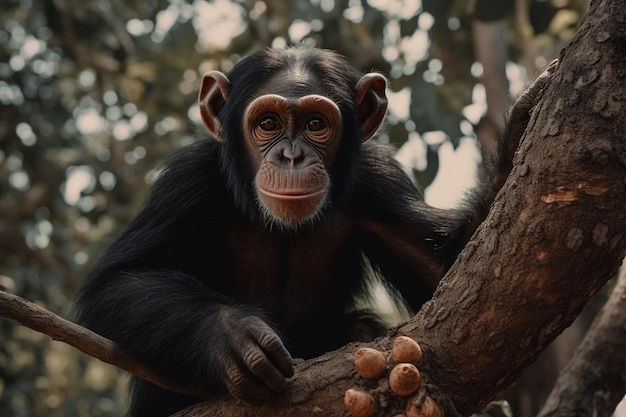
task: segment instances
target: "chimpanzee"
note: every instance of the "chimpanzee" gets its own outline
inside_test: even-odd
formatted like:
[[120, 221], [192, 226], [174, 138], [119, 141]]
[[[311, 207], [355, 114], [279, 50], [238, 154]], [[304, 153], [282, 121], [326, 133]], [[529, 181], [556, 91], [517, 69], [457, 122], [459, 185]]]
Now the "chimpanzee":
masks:
[[[297, 47], [283, 50], [263, 50], [240, 61], [227, 76], [214, 70], [204, 76], [199, 96], [200, 114], [210, 136], [178, 151], [158, 177], [142, 210], [93, 268], [77, 294], [77, 320], [118, 344], [129, 354], [179, 384], [230, 394], [253, 404], [284, 391], [293, 372], [292, 358], [309, 358], [337, 348], [349, 341], [366, 341], [386, 333], [384, 322], [375, 310], [358, 307], [370, 288], [372, 276], [377, 276], [399, 302], [406, 303], [415, 311], [431, 296], [435, 286], [486, 214], [489, 206], [510, 170], [512, 157], [528, 117], [528, 106], [520, 105], [498, 161], [492, 164], [487, 180], [456, 210], [431, 208], [386, 147], [369, 140], [381, 125], [387, 108], [386, 79], [378, 73], [359, 74], [339, 54], [326, 50]], [[200, 400], [168, 392], [135, 377], [131, 384], [130, 416], [165, 416]]]

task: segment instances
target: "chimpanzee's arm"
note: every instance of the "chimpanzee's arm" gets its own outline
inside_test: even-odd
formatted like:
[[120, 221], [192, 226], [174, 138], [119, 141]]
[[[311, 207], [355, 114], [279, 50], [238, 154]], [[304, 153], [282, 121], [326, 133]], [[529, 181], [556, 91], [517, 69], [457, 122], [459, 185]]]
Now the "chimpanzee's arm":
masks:
[[[352, 202], [353, 216], [364, 230], [372, 235], [374, 239], [363, 239], [363, 249], [366, 255], [381, 271], [387, 280], [394, 284], [412, 306], [416, 308], [428, 298], [447, 269], [448, 265], [444, 256], [444, 248], [469, 222], [462, 210], [445, 210], [434, 208], [426, 204], [421, 193], [394, 157], [391, 150], [381, 145], [367, 143], [365, 146], [361, 170]], [[422, 288], [415, 287], [418, 282]]]
[[[78, 320], [86, 326], [119, 344], [127, 353], [177, 382], [217, 390], [229, 389], [236, 396], [253, 401], [284, 390], [287, 378], [293, 374], [291, 358], [274, 330], [270, 328], [257, 308], [237, 304], [222, 292], [228, 285], [225, 274], [220, 269], [221, 246], [217, 236], [217, 225], [222, 215], [221, 210], [228, 210], [213, 146], [208, 142], [202, 142], [179, 153], [158, 179], [144, 208], [118, 240], [114, 242], [90, 274], [79, 291], [76, 301]], [[250, 374], [256, 375], [258, 379], [249, 378]]]
[[363, 166], [357, 187], [353, 207], [364, 229], [371, 233], [379, 239], [365, 246], [365, 251], [369, 258], [379, 266], [386, 278], [393, 283], [415, 308], [422, 300], [415, 288], [417, 281], [433, 289], [487, 215], [492, 202], [511, 171], [513, 157], [530, 118], [532, 108], [554, 69], [553, 63], [514, 104], [511, 110], [506, 128], [498, 147], [498, 154], [486, 162], [486, 175], [482, 183], [470, 192], [459, 208], [446, 210], [430, 207], [424, 202], [421, 194], [408, 178], [388, 150], [376, 145], [365, 144]]

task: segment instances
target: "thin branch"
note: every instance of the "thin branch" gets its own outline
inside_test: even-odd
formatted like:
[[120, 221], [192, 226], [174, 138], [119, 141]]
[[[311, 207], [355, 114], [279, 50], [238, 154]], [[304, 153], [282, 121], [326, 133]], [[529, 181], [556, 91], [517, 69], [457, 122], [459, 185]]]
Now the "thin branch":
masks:
[[49, 336], [54, 340], [60, 341], [74, 347], [88, 355], [115, 366], [165, 389], [171, 391], [201, 398], [208, 397], [207, 393], [190, 387], [182, 387], [164, 378], [126, 354], [113, 342], [81, 326], [64, 319], [53, 313], [41, 307], [18, 296], [0, 290], [0, 316], [14, 320], [25, 326]]

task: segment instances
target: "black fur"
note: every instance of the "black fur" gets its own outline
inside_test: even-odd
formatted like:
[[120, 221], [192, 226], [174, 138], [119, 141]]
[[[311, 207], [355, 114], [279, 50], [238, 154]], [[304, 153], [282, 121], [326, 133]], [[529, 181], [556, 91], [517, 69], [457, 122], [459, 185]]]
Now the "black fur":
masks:
[[[487, 212], [488, 207], [511, 166], [494, 164], [496, 171], [488, 184], [475, 192], [460, 210], [442, 210], [429, 207], [388, 149], [372, 141], [360, 144], [358, 116], [354, 104], [354, 87], [361, 76], [339, 56], [327, 51], [295, 48], [287, 51], [263, 51], [240, 62], [229, 75], [232, 85], [227, 102], [219, 110], [225, 141], [204, 139], [177, 152], [155, 183], [143, 209], [100, 259], [81, 287], [76, 300], [78, 321], [116, 342], [129, 354], [182, 385], [197, 386], [216, 392], [230, 391], [235, 395], [253, 402], [284, 388], [281, 382], [291, 372], [273, 335], [278, 333], [293, 358], [309, 358], [337, 348], [354, 339], [368, 339], [385, 331], [376, 312], [358, 310], [355, 303], [368, 290], [364, 258], [377, 270], [386, 284], [415, 311], [429, 298], [435, 286]], [[293, 84], [293, 90], [326, 95], [341, 108], [344, 127], [341, 150], [330, 172], [332, 192], [330, 202], [320, 218], [294, 230], [269, 227], [260, 215], [252, 189], [250, 165], [242, 143], [241, 121], [245, 105], [269, 86], [291, 92], [289, 84], [280, 84], [295, 67], [304, 70], [316, 80], [315, 87]], [[130, 416], [166, 416], [198, 400], [167, 392], [135, 377], [132, 384]], [[277, 348], [266, 361], [279, 369], [280, 376], [253, 375], [243, 358], [258, 346]], [[229, 377], [232, 369], [242, 372], [244, 382]], [[264, 384], [266, 378], [274, 383], [269, 389]], [[510, 158], [514, 145], [502, 158]], [[263, 332], [257, 340], [252, 333]]]

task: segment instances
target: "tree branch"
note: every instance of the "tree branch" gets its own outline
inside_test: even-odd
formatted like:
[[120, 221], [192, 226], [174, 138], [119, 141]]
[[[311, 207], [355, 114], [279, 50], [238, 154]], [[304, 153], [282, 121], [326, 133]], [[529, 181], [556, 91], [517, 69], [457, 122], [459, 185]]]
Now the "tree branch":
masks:
[[0, 316], [12, 319], [27, 327], [47, 335], [53, 339], [70, 345], [88, 355], [110, 364], [155, 384], [167, 390], [207, 399], [208, 394], [192, 388], [179, 386], [162, 377], [124, 353], [115, 343], [81, 326], [64, 319], [53, 313], [35, 304], [15, 295], [0, 290]]
[[589, 331], [576, 351], [573, 358], [560, 375], [551, 394], [537, 417], [578, 416], [610, 416], [626, 393], [626, 266], [623, 266], [616, 284], [609, 299], [593, 323]]
[[439, 287], [434, 297], [400, 333], [416, 335], [425, 352], [424, 372], [462, 416], [479, 409], [517, 379], [519, 375], [560, 332], [570, 325], [585, 304], [616, 272], [625, 252], [626, 214], [623, 209], [625, 198], [625, 144], [626, 96], [623, 66], [626, 37], [626, 1], [595, 1], [579, 30], [561, 54], [558, 66], [542, 99], [535, 108], [514, 162], [514, 169], [491, 209], [490, 214]]

